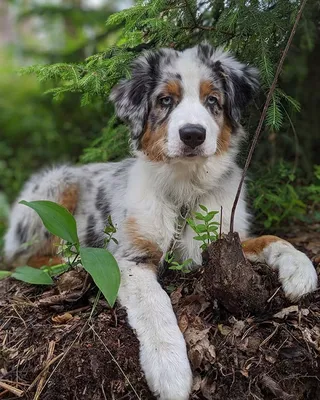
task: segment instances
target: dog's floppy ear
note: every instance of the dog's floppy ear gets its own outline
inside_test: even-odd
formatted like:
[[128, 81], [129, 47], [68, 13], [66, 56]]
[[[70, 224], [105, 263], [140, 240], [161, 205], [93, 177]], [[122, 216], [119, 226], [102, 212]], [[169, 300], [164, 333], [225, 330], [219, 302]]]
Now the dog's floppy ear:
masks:
[[204, 43], [198, 46], [198, 53], [201, 58], [209, 60], [215, 74], [219, 76], [222, 81], [225, 94], [225, 98], [226, 110], [231, 121], [232, 122], [237, 124], [240, 122], [241, 114], [243, 110], [253, 98], [259, 87], [258, 75], [258, 70], [254, 68], [241, 63], [227, 52], [220, 48], [215, 49], [207, 43]]
[[149, 51], [142, 54], [132, 63], [131, 70], [131, 78], [123, 80], [112, 89], [110, 99], [114, 102], [116, 113], [121, 119], [130, 125], [131, 129], [132, 139], [138, 139], [143, 132], [144, 128], [149, 112], [149, 99], [153, 89], [156, 85], [159, 78], [160, 63], [162, 58], [166, 56], [164, 49], [156, 51]]

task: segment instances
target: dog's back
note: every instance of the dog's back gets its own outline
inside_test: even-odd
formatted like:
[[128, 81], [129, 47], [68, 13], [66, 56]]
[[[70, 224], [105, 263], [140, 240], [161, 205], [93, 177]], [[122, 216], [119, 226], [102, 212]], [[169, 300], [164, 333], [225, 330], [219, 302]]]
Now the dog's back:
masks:
[[128, 159], [118, 163], [99, 163], [76, 167], [68, 165], [62, 165], [46, 169], [32, 176], [25, 185], [12, 208], [9, 223], [9, 228], [5, 237], [5, 245], [4, 249], [6, 263], [13, 265], [23, 265], [27, 263], [31, 265], [37, 265], [41, 262], [50, 261], [50, 258], [55, 257], [58, 243], [47, 230], [34, 210], [18, 203], [22, 200], [30, 201], [41, 200], [49, 200], [57, 203], [68, 209], [76, 218], [80, 243], [85, 246], [92, 247], [105, 247], [104, 227], [108, 224], [109, 214], [118, 226], [124, 218], [125, 202], [125, 197], [129, 171], [135, 159]]

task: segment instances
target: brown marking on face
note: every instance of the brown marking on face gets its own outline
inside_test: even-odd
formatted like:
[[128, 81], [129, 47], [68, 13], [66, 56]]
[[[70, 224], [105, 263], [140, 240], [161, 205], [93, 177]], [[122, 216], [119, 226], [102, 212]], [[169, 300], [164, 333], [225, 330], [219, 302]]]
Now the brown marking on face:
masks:
[[216, 153], [217, 155], [221, 155], [226, 152], [228, 151], [230, 143], [231, 137], [232, 129], [231, 125], [228, 120], [224, 117], [224, 121], [217, 139], [217, 148]]
[[200, 81], [200, 100], [204, 103], [209, 95], [213, 95], [213, 96], [217, 97], [218, 101], [220, 101], [220, 92], [214, 87], [213, 83], [210, 80]]
[[158, 265], [163, 253], [157, 244], [145, 238], [140, 232], [139, 225], [134, 217], [129, 217], [125, 223], [125, 230], [129, 237], [130, 241], [134, 248], [140, 252], [142, 256], [148, 256], [148, 262], [147, 266], [154, 270]]
[[177, 80], [173, 80], [166, 83], [163, 89], [163, 94], [164, 96], [168, 95], [174, 97], [175, 100], [179, 100], [182, 96], [182, 88], [180, 82]]
[[161, 161], [165, 161], [166, 158], [165, 153], [165, 146], [167, 134], [167, 124], [164, 122], [163, 124], [151, 130], [150, 124], [148, 123], [144, 134], [141, 141], [141, 148], [144, 153], [151, 161], [155, 161], [157, 162]]
[[79, 187], [75, 184], [71, 184], [73, 185], [68, 186], [62, 193], [58, 201], [59, 204], [64, 207], [72, 214], [73, 214], [76, 208], [78, 200], [79, 194]]
[[254, 254], [258, 255], [261, 254], [264, 249], [272, 243], [277, 242], [286, 242], [286, 241], [276, 236], [270, 235], [266, 235], [256, 238], [248, 239], [242, 242], [242, 244], [243, 250], [245, 254]]

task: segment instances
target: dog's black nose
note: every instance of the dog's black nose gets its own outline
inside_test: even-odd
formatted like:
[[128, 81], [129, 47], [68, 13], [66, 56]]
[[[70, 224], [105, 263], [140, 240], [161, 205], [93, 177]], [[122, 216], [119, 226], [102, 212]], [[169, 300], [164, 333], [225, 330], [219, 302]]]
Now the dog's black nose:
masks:
[[199, 146], [205, 141], [206, 135], [206, 130], [203, 126], [196, 124], [188, 124], [179, 129], [180, 138], [184, 144], [185, 143], [189, 148], [190, 146], [193, 150], [194, 149], [198, 146]]

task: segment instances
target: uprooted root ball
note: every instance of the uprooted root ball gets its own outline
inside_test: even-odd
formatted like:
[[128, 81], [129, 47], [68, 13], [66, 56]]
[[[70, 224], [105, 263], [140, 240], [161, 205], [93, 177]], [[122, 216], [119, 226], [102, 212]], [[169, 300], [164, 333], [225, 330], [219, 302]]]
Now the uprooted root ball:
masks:
[[215, 299], [227, 310], [237, 316], [244, 316], [250, 314], [258, 315], [266, 311], [268, 307], [268, 301], [278, 289], [280, 284], [277, 280], [276, 273], [266, 266], [263, 270], [257, 271], [245, 257], [243, 253], [239, 236], [237, 233], [230, 233], [210, 245], [203, 255], [204, 263], [204, 271], [202, 281], [207, 293], [209, 299]]

